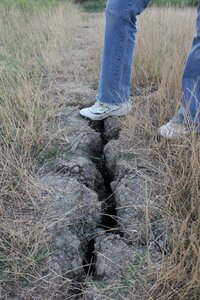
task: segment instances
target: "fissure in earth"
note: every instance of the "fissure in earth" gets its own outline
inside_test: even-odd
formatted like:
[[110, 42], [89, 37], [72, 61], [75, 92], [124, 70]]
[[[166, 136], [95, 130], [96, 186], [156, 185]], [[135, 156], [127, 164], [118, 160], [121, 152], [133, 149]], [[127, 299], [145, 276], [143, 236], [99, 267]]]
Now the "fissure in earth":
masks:
[[[111, 188], [111, 183], [113, 179], [110, 175], [107, 169], [103, 150], [98, 157], [92, 157], [92, 161], [100, 172], [102, 176], [103, 180], [103, 184], [99, 184], [98, 188], [96, 191], [98, 195], [99, 200], [101, 203], [101, 208], [102, 214], [101, 221], [99, 225], [99, 229], [103, 229], [106, 233], [113, 232], [123, 235], [119, 231], [118, 227], [118, 223], [116, 217], [116, 203], [114, 195]], [[96, 260], [95, 253], [95, 236], [89, 242], [86, 251], [85, 255], [85, 259], [83, 260], [83, 264], [86, 275], [91, 275], [95, 274], [95, 264]], [[104, 133], [104, 121], [99, 121], [97, 122], [90, 122], [90, 127], [101, 134], [102, 144], [103, 142], [104, 147], [109, 141], [106, 137]]]

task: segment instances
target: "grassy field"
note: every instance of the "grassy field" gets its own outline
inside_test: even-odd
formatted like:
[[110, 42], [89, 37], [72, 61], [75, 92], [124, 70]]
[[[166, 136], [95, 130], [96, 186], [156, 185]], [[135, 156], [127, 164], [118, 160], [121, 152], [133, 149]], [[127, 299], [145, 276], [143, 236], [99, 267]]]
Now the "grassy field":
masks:
[[[76, 32], [81, 25], [81, 13], [77, 7], [68, 2], [51, 5], [55, 1], [34, 1], [39, 10], [32, 9], [32, 2], [1, 0], [0, 13], [0, 121], [0, 142], [1, 146], [0, 159], [0, 217], [0, 299], [2, 289], [6, 290], [12, 299], [12, 289], [19, 289], [22, 293], [30, 285], [40, 279], [45, 269], [45, 263], [48, 258], [49, 250], [43, 239], [43, 216], [41, 212], [43, 188], [39, 180], [38, 162], [55, 155], [55, 151], [47, 147], [57, 135], [49, 132], [51, 116], [60, 108], [48, 92], [53, 80], [60, 78], [67, 80], [69, 67], [72, 60], [70, 49]], [[159, 271], [149, 274], [155, 280], [151, 286], [148, 282], [145, 286], [152, 300], [197, 300], [200, 296], [200, 254], [199, 250], [200, 214], [200, 140], [194, 136], [183, 141], [171, 143], [155, 141], [156, 129], [171, 117], [177, 108], [181, 95], [181, 76], [186, 58], [195, 30], [195, 14], [193, 9], [168, 9], [150, 8], [139, 20], [138, 46], [135, 61], [133, 83], [144, 89], [143, 102], [134, 96], [134, 106], [135, 116], [128, 117], [125, 125], [130, 141], [130, 148], [149, 149], [160, 162], [164, 169], [163, 192], [161, 201], [166, 204], [162, 217], [170, 220], [172, 230], [170, 238], [172, 249]], [[90, 65], [90, 74], [84, 74], [84, 78], [92, 77], [97, 83], [103, 32], [103, 15], [102, 22], [95, 35], [94, 57], [98, 58]], [[83, 80], [82, 75], [75, 69], [76, 80]], [[32, 288], [29, 295], [32, 300]], [[129, 278], [134, 285], [134, 278]]]

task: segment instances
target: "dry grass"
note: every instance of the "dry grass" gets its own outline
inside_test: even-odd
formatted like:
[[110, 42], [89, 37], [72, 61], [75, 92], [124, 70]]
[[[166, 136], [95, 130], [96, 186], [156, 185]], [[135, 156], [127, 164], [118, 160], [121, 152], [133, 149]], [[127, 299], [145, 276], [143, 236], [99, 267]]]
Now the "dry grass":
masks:
[[[159, 105], [159, 108], [162, 113], [162, 118], [169, 117], [171, 113], [174, 113], [174, 107], [176, 107], [180, 104], [181, 94], [181, 78], [187, 55], [192, 42], [192, 40], [195, 30], [195, 15], [194, 10], [187, 9], [179, 10], [171, 8], [167, 9], [159, 9], [153, 8], [144, 13], [139, 20], [139, 25], [138, 46], [135, 61], [134, 81], [140, 85], [153, 88], [158, 88], [157, 97], [158, 99], [156, 105]], [[165, 120], [160, 119], [161, 123]]]
[[140, 19], [140, 28], [135, 68], [135, 81], [143, 92], [143, 96], [133, 98], [134, 106], [133, 115], [127, 119], [126, 130], [130, 138], [130, 147], [137, 150], [148, 149], [151, 153], [152, 158], [159, 163], [161, 170], [163, 170], [160, 201], [163, 208], [161, 219], [170, 221], [171, 225], [169, 229], [171, 252], [160, 267], [157, 274], [152, 271], [150, 279], [153, 273], [155, 282], [146, 286], [149, 299], [163, 300], [168, 299], [200, 299], [200, 235], [200, 173], [199, 169], [200, 159], [200, 144], [199, 137], [194, 135], [184, 140], [169, 142], [157, 139], [157, 131], [159, 127], [173, 116], [180, 103], [181, 95], [181, 78], [187, 54], [190, 47], [195, 30], [195, 14], [193, 10], [157, 9], [153, 8], [146, 12]]
[[0, 9], [0, 96], [0, 143], [1, 147], [0, 158], [0, 168], [1, 172], [0, 183], [0, 214], [1, 218], [0, 227], [0, 297], [15, 297], [19, 290], [23, 291], [27, 284], [40, 277], [43, 267], [43, 263], [48, 257], [48, 250], [43, 239], [43, 232], [44, 228], [43, 219], [45, 203], [42, 203], [43, 199], [42, 194], [43, 189], [36, 171], [37, 159], [51, 141], [48, 132], [49, 118], [56, 109], [54, 101], [47, 92], [50, 88], [51, 81], [58, 76], [63, 76], [68, 72], [69, 52], [76, 28], [80, 21], [80, 14], [75, 6], [69, 4], [33, 11], [23, 11], [16, 9]]
[[[0, 190], [0, 214], [1, 218], [0, 229], [0, 282], [7, 295], [14, 290], [24, 290], [29, 283], [40, 278], [48, 254], [48, 250], [43, 240], [43, 216], [39, 208], [46, 206], [42, 202], [42, 187], [38, 179], [36, 166], [38, 157], [51, 141], [48, 132], [49, 119], [55, 109], [55, 104], [49, 93], [52, 80], [58, 77], [67, 79], [69, 70], [77, 80], [93, 82], [97, 82], [103, 34], [102, 18], [98, 17], [100, 26], [94, 27], [94, 43], [92, 49], [91, 63], [88, 56], [84, 64], [79, 67], [75, 62], [73, 66], [68, 65], [72, 59], [70, 51], [76, 27], [80, 21], [80, 13], [71, 4], [67, 4], [63, 10], [63, 5], [34, 12], [22, 12], [18, 10], [0, 10], [0, 100], [1, 140], [0, 167], [1, 171]], [[195, 15], [193, 10], [158, 9], [152, 8], [140, 17], [139, 25], [138, 46], [135, 62], [134, 80], [144, 96], [134, 97], [134, 114], [128, 118], [125, 126], [130, 142], [130, 149], [149, 149], [164, 171], [161, 200], [164, 209], [162, 218], [170, 220], [172, 225], [170, 239], [172, 252], [158, 271], [152, 271], [150, 275], [155, 280], [145, 287], [150, 299], [160, 300], [177, 299], [197, 300], [200, 296], [200, 255], [199, 248], [200, 216], [200, 167], [200, 143], [198, 137], [193, 136], [183, 141], [168, 142], [156, 140], [157, 128], [172, 116], [177, 108], [181, 95], [181, 74], [194, 31]], [[9, 297], [16, 297], [11, 293]]]

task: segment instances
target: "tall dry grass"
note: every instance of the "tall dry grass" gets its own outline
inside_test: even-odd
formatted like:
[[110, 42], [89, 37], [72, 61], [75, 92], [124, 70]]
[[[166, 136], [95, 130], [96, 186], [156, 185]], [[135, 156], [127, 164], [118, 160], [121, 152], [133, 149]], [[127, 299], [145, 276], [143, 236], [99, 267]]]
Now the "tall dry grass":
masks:
[[[134, 65], [133, 81], [140, 85], [147, 86], [157, 89], [158, 88], [157, 94], [159, 99], [165, 99], [160, 106], [160, 110], [163, 110], [163, 117], [167, 114], [169, 118], [169, 113], [174, 113], [174, 106], [176, 107], [180, 104], [181, 94], [181, 79], [187, 55], [190, 48], [195, 30], [195, 11], [190, 9], [176, 9], [172, 8], [166, 9], [161, 9], [153, 8], [145, 12], [139, 19], [138, 45]], [[169, 101], [166, 99], [171, 99], [174, 101]], [[161, 120], [162, 123], [165, 120]], [[170, 112], [171, 108], [173, 111]]]
[[49, 119], [57, 109], [53, 99], [48, 93], [52, 80], [59, 76], [63, 76], [68, 73], [69, 52], [77, 27], [80, 23], [80, 13], [74, 5], [68, 3], [42, 9], [24, 11], [17, 9], [0, 7], [0, 140], [0, 175], [0, 285], [0, 297], [15, 297], [15, 290], [17, 296], [18, 291], [40, 276], [43, 263], [48, 257], [48, 250], [43, 239], [44, 224], [43, 223], [44, 205], [42, 196], [43, 188], [37, 174], [37, 161], [40, 154], [51, 141], [48, 133]]
[[194, 10], [161, 9], [151, 8], [139, 19], [139, 27], [138, 46], [136, 55], [133, 81], [139, 86], [143, 95], [133, 98], [133, 115], [129, 117], [125, 126], [130, 139], [130, 151], [147, 149], [151, 155], [152, 161], [158, 162], [162, 171], [159, 201], [163, 209], [160, 219], [169, 224], [169, 239], [170, 253], [167, 249], [167, 254], [157, 271], [150, 272], [154, 279], [146, 282], [146, 291], [149, 299], [164, 300], [172, 299], [176, 300], [181, 299], [190, 300], [199, 299], [200, 295], [200, 196], [200, 143], [199, 136], [194, 135], [184, 139], [172, 141], [166, 141], [157, 138], [158, 128], [172, 117], [177, 110], [181, 100], [181, 78], [187, 55], [190, 48], [195, 30], [195, 14]]

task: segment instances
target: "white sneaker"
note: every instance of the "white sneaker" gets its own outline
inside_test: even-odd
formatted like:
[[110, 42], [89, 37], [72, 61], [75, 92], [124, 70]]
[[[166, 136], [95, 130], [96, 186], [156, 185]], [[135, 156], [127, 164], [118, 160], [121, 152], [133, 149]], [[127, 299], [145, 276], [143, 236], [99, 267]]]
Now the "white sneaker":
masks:
[[113, 116], [123, 116], [128, 114], [131, 110], [131, 103], [130, 101], [126, 103], [118, 105], [111, 105], [102, 103], [98, 101], [96, 101], [95, 104], [88, 108], [85, 108], [80, 110], [80, 114], [84, 117], [88, 118], [92, 120], [102, 120], [108, 117]]
[[188, 127], [184, 124], [180, 123], [174, 123], [171, 119], [169, 122], [161, 127], [160, 126], [159, 132], [161, 136], [167, 139], [174, 139], [179, 138], [190, 135], [191, 133], [191, 132]]

